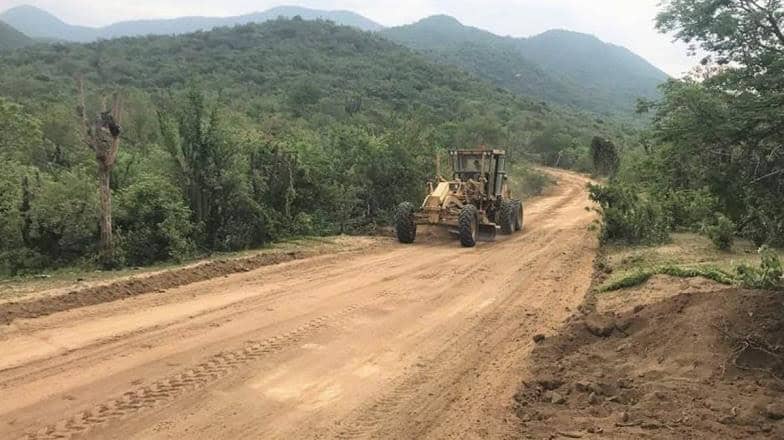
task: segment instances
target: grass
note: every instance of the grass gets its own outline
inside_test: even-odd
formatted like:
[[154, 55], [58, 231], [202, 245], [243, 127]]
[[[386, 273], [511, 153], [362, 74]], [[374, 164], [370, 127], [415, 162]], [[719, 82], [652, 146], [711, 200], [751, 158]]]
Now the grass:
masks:
[[[672, 235], [672, 241], [661, 246], [641, 247], [631, 247], [619, 245], [608, 245], [605, 249], [605, 260], [603, 264], [606, 271], [611, 274], [607, 280], [596, 289], [600, 292], [607, 292], [642, 285], [655, 275], [666, 275], [682, 278], [702, 277], [724, 285], [741, 284], [742, 280], [738, 277], [736, 268], [740, 265], [758, 266], [761, 262], [756, 247], [747, 242], [738, 241], [733, 248], [727, 251], [722, 251], [715, 248], [708, 238], [693, 233], [678, 233]], [[779, 252], [779, 256], [784, 258], [784, 253]]]

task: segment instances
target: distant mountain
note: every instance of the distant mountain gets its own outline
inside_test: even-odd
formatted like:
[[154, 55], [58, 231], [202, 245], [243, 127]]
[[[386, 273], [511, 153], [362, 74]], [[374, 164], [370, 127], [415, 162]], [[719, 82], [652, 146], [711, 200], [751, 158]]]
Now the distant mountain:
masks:
[[0, 22], [0, 50], [7, 49], [14, 49], [24, 47], [33, 44], [34, 40], [15, 29], [6, 23]]
[[427, 18], [414, 24], [382, 30], [382, 35], [425, 54], [434, 60], [455, 65], [521, 95], [532, 96], [548, 101], [598, 113], [614, 114], [631, 112], [638, 97], [657, 97], [657, 86], [669, 78], [665, 73], [625, 48], [605, 43], [594, 36], [566, 31], [549, 31], [531, 38], [502, 37], [486, 31], [464, 25], [452, 17], [440, 15]]
[[594, 36], [563, 30], [552, 30], [531, 38], [519, 40], [522, 56], [547, 70], [553, 72], [559, 72], [583, 87], [590, 98], [603, 97], [604, 106], [620, 105], [624, 108], [632, 108], [637, 97], [658, 97], [657, 86], [669, 79], [668, 75], [638, 55], [623, 47], [603, 42]]
[[209, 30], [216, 27], [240, 25], [254, 22], [259, 23], [280, 17], [292, 18], [297, 15], [306, 20], [322, 19], [368, 31], [376, 31], [382, 29], [381, 25], [351, 11], [328, 11], [289, 6], [277, 7], [266, 11], [231, 17], [183, 17], [171, 19], [126, 21], [98, 28], [70, 25], [44, 10], [30, 6], [19, 6], [0, 13], [0, 20], [33, 38], [79, 42], [89, 42], [99, 39], [106, 39], [129, 36], [183, 34], [203, 30]]
[[96, 29], [87, 27], [71, 25], [65, 23], [55, 16], [43, 10], [30, 6], [20, 6], [5, 11], [0, 14], [0, 20], [10, 25], [19, 31], [32, 38], [37, 38], [55, 40], [61, 40], [83, 42], [90, 41], [96, 38]]
[[432, 60], [456, 66], [522, 96], [534, 97], [545, 101], [602, 114], [630, 113], [634, 108], [638, 97], [658, 97], [657, 86], [668, 78], [666, 74], [627, 49], [603, 42], [594, 36], [561, 30], [549, 31], [531, 38], [502, 37], [486, 31], [464, 25], [452, 17], [441, 15], [429, 17], [410, 25], [384, 29], [381, 25], [353, 12], [345, 11], [327, 11], [289, 6], [277, 7], [266, 11], [232, 17], [184, 17], [171, 19], [126, 21], [99, 28], [69, 25], [48, 12], [31, 6], [20, 6], [0, 13], [0, 19], [30, 37], [37, 39], [83, 42], [129, 36], [182, 34], [219, 27], [265, 22], [280, 17], [300, 17], [306, 20], [322, 19], [368, 31], [376, 31], [382, 36], [422, 53]]

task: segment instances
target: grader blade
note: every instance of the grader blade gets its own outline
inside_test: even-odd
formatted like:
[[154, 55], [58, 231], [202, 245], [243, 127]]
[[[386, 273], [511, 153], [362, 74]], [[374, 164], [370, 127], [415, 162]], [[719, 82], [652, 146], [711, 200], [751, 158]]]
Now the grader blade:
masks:
[[496, 224], [480, 224], [478, 232], [478, 237], [477, 237], [479, 241], [490, 242], [495, 241], [497, 232]]

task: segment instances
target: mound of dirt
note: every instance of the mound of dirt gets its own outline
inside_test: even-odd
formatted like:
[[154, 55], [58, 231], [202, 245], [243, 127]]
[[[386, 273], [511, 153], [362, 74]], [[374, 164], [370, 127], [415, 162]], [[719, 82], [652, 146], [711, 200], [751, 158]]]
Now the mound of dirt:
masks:
[[53, 296], [39, 297], [26, 300], [0, 303], [0, 325], [10, 324], [13, 320], [23, 318], [34, 318], [72, 309], [121, 299], [137, 295], [163, 291], [169, 289], [230, 274], [249, 271], [264, 266], [276, 264], [317, 255], [318, 251], [298, 251], [263, 253], [248, 258], [216, 260], [192, 266], [160, 272], [147, 276], [131, 278], [107, 284], [67, 292]]
[[[528, 379], [516, 395], [517, 412], [522, 422], [522, 438], [608, 438], [619, 439], [658, 438], [663, 439], [784, 438], [784, 296], [779, 293], [732, 289], [685, 291], [649, 304], [612, 301], [617, 307], [608, 307], [599, 296], [596, 312], [572, 316], [558, 335], [550, 337], [534, 348], [527, 374]], [[634, 295], [634, 291], [624, 291], [624, 295]]]

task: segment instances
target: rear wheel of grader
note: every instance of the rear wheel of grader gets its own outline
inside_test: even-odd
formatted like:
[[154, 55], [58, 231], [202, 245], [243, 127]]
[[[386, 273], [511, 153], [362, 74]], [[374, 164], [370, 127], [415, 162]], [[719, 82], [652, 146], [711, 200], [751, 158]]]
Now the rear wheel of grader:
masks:
[[400, 243], [408, 244], [413, 243], [416, 237], [416, 232], [417, 228], [414, 219], [414, 208], [412, 204], [408, 202], [402, 202], [397, 208], [395, 214], [395, 224], [397, 237]]
[[520, 231], [523, 229], [524, 221], [524, 209], [522, 201], [518, 200], [514, 202], [514, 231]]
[[516, 206], [514, 201], [508, 200], [503, 200], [496, 216], [496, 222], [500, 227], [502, 233], [507, 235], [512, 234], [515, 230], [515, 220]]
[[463, 207], [460, 212], [458, 217], [459, 229], [459, 236], [462, 246], [467, 247], [474, 247], [477, 241], [478, 227], [478, 209], [473, 205], [470, 204]]

